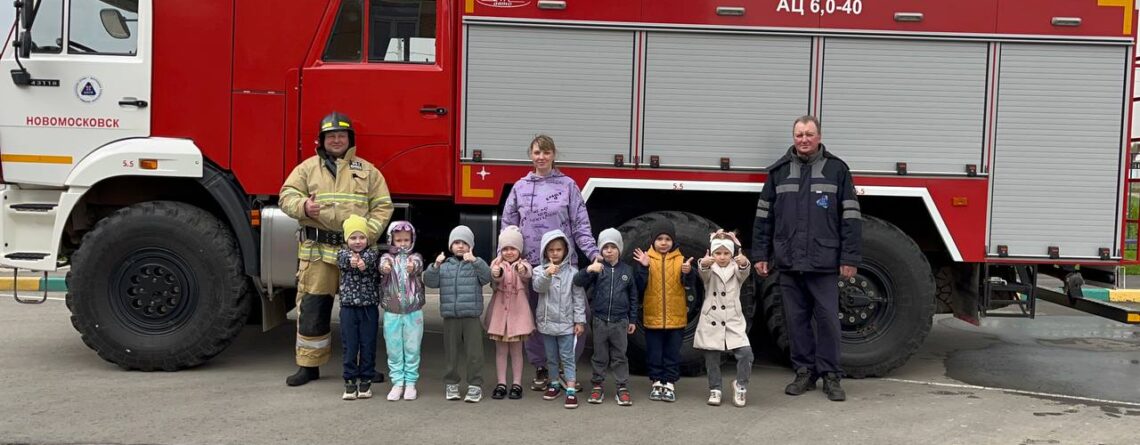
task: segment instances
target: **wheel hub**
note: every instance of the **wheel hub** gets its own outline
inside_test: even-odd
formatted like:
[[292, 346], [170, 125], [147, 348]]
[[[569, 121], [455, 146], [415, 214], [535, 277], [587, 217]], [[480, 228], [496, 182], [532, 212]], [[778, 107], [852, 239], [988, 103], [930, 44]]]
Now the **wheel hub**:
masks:
[[111, 292], [117, 315], [133, 330], [149, 334], [168, 332], [179, 327], [190, 318], [190, 308], [196, 300], [196, 287], [189, 268], [181, 258], [171, 252], [161, 249], [141, 249], [130, 254], [113, 275]]
[[878, 275], [871, 271], [860, 270], [856, 276], [846, 280], [840, 279], [838, 283], [839, 291], [839, 311], [837, 315], [841, 323], [844, 339], [848, 341], [869, 341], [882, 332], [886, 326], [884, 322], [893, 309], [890, 297]]

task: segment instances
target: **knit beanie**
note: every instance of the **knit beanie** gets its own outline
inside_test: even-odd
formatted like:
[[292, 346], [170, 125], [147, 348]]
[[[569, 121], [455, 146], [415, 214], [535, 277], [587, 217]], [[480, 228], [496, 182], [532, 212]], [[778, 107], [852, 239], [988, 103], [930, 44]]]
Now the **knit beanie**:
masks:
[[659, 235], [664, 234], [668, 235], [676, 244], [677, 241], [674, 226], [670, 221], [666, 220], [656, 221], [651, 227], [650, 236], [650, 242], [653, 243]]
[[354, 233], [357, 232], [367, 235], [367, 220], [359, 215], [350, 215], [342, 224], [344, 238], [346, 239]]
[[598, 245], [599, 249], [603, 249], [608, 244], [613, 244], [618, 250], [618, 255], [621, 256], [624, 245], [623, 239], [621, 233], [617, 230], [613, 228], [608, 228], [601, 232], [598, 237]]
[[517, 226], [512, 225], [503, 229], [500, 234], [498, 239], [500, 252], [505, 247], [512, 247], [519, 251], [520, 253], [524, 251], [524, 239], [521, 232]]
[[463, 241], [468, 245], [470, 249], [474, 250], [474, 235], [469, 227], [461, 225], [454, 228], [449, 234], [448, 247], [456, 241]]

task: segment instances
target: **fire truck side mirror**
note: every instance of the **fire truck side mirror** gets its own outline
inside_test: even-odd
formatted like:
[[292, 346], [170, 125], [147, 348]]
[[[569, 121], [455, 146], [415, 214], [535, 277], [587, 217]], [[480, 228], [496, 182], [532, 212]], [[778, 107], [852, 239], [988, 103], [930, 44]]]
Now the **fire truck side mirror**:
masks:
[[35, 16], [34, 0], [17, 0], [15, 3], [22, 27], [25, 30], [31, 30]]
[[128, 39], [131, 35], [130, 30], [127, 25], [125, 17], [116, 9], [107, 8], [101, 10], [99, 15], [103, 26], [108, 35], [116, 39]]

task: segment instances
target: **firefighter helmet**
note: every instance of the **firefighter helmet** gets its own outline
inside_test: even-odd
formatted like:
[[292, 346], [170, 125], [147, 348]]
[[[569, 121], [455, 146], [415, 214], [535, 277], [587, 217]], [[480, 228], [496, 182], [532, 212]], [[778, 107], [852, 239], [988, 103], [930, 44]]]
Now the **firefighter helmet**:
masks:
[[351, 120], [345, 114], [335, 111], [325, 116], [321, 121], [319, 133], [319, 147], [324, 148], [324, 135], [329, 132], [338, 131], [347, 131], [349, 138], [349, 147], [355, 146], [355, 132]]

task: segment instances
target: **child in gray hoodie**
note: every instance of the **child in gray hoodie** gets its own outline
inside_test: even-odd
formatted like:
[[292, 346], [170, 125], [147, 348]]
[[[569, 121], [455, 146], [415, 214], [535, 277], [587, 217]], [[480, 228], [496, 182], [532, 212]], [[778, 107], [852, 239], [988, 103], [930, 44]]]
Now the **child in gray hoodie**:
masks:
[[[535, 313], [538, 332], [545, 335], [545, 349], [548, 369], [555, 370], [562, 364], [562, 376], [567, 383], [564, 407], [570, 409], [576, 408], [578, 404], [575, 392], [576, 372], [574, 351], [576, 340], [585, 331], [585, 291], [572, 283], [577, 270], [568, 259], [572, 255], [567, 236], [560, 230], [553, 230], [544, 234], [541, 241], [541, 250], [543, 254], [543, 264], [535, 269], [532, 284], [539, 297]], [[560, 384], [555, 378], [542, 395], [545, 400], [555, 400], [561, 391]]]

